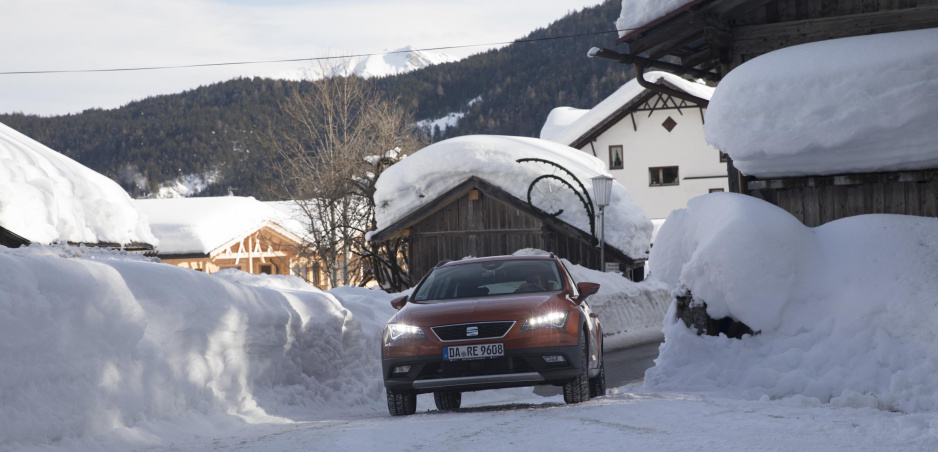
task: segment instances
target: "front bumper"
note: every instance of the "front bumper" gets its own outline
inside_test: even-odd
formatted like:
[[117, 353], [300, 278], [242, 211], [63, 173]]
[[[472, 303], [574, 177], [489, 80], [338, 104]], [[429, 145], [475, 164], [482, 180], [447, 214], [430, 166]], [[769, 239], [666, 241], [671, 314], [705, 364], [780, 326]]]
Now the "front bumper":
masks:
[[[442, 353], [409, 357], [386, 358], [382, 360], [385, 387], [393, 391], [423, 393], [442, 390], [469, 391], [547, 384], [558, 385], [563, 384], [575, 378], [579, 374], [580, 347], [576, 345], [533, 348], [507, 349], [503, 357], [475, 360], [443, 361]], [[549, 363], [544, 360], [545, 355], [560, 355], [564, 357], [564, 363]], [[396, 367], [410, 365], [409, 371], [405, 374], [391, 374]]]

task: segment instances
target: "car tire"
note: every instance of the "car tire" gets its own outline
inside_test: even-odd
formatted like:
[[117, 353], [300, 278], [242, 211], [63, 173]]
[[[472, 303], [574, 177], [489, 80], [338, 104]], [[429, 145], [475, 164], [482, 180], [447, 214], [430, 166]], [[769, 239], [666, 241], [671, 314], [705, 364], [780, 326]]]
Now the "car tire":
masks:
[[413, 415], [416, 411], [416, 403], [417, 397], [416, 393], [405, 393], [393, 391], [389, 389], [387, 391], [387, 401], [389, 413], [393, 416]]
[[585, 332], [586, 326], [581, 328], [579, 337], [580, 351], [580, 366], [579, 373], [575, 379], [563, 385], [564, 401], [569, 404], [576, 403], [585, 402], [589, 400], [591, 391], [590, 380], [588, 375], [589, 353]]
[[435, 404], [438, 410], [442, 411], [455, 410], [460, 408], [461, 404], [461, 393], [457, 391], [441, 391], [439, 392], [434, 392], [434, 398]]
[[600, 366], [598, 375], [590, 380], [590, 397], [593, 398], [604, 396], [606, 391], [606, 387], [604, 365], [604, 360], [601, 360]]

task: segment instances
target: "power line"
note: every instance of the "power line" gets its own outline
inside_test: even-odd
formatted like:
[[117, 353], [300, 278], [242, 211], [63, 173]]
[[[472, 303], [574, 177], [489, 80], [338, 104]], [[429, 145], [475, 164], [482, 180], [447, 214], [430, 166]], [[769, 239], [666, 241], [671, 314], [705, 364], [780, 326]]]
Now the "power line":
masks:
[[386, 52], [368, 53], [338, 56], [248, 61], [178, 65], [152, 66], [120, 68], [63, 70], [29, 71], [16, 71], [0, 72], [0, 75], [25, 75], [48, 74], [89, 73], [143, 71], [228, 66], [279, 63], [324, 61], [336, 59], [357, 58], [384, 55], [430, 51], [450, 50], [477, 47], [488, 47], [506, 45], [517, 43], [529, 43], [583, 37], [644, 29], [641, 28], [595, 32], [539, 38], [533, 38], [482, 44], [474, 44], [447, 46]]

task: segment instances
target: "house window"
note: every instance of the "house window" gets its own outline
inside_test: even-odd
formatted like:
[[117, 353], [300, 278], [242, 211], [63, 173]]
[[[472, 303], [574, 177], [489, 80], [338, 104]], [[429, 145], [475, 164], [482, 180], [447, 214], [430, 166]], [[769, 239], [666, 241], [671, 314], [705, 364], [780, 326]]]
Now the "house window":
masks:
[[719, 152], [719, 161], [722, 162], [726, 162], [728, 161], [728, 157], [727, 154], [721, 151], [717, 151]]
[[260, 273], [267, 274], [272, 274], [272, 266], [270, 265], [261, 265], [260, 269]]
[[679, 172], [677, 166], [671, 166], [667, 167], [653, 167], [649, 169], [650, 186], [656, 186], [679, 185]]
[[675, 120], [672, 117], [668, 116], [666, 120], [662, 123], [662, 126], [669, 132], [671, 132], [677, 124]]
[[614, 145], [609, 147], [609, 169], [623, 169], [623, 145]]
[[722, 188], [711, 188], [710, 190], [709, 188], [709, 193], [724, 192], [724, 189]]

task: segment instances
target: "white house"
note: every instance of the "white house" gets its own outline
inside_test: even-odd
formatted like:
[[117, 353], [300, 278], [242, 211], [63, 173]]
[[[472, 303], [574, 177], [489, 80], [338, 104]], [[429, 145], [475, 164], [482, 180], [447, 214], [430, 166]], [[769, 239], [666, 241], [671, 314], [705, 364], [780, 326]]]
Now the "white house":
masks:
[[[706, 143], [703, 130], [705, 107], [691, 102], [655, 92], [641, 86], [633, 79], [590, 110], [560, 107], [551, 111], [541, 131], [540, 138], [567, 145], [599, 158], [607, 164], [610, 172], [651, 219], [665, 219], [672, 210], [683, 208], [691, 198], [716, 191], [728, 191], [728, 182], [725, 156]], [[708, 101], [715, 89], [665, 72], [647, 72], [645, 79]]]

